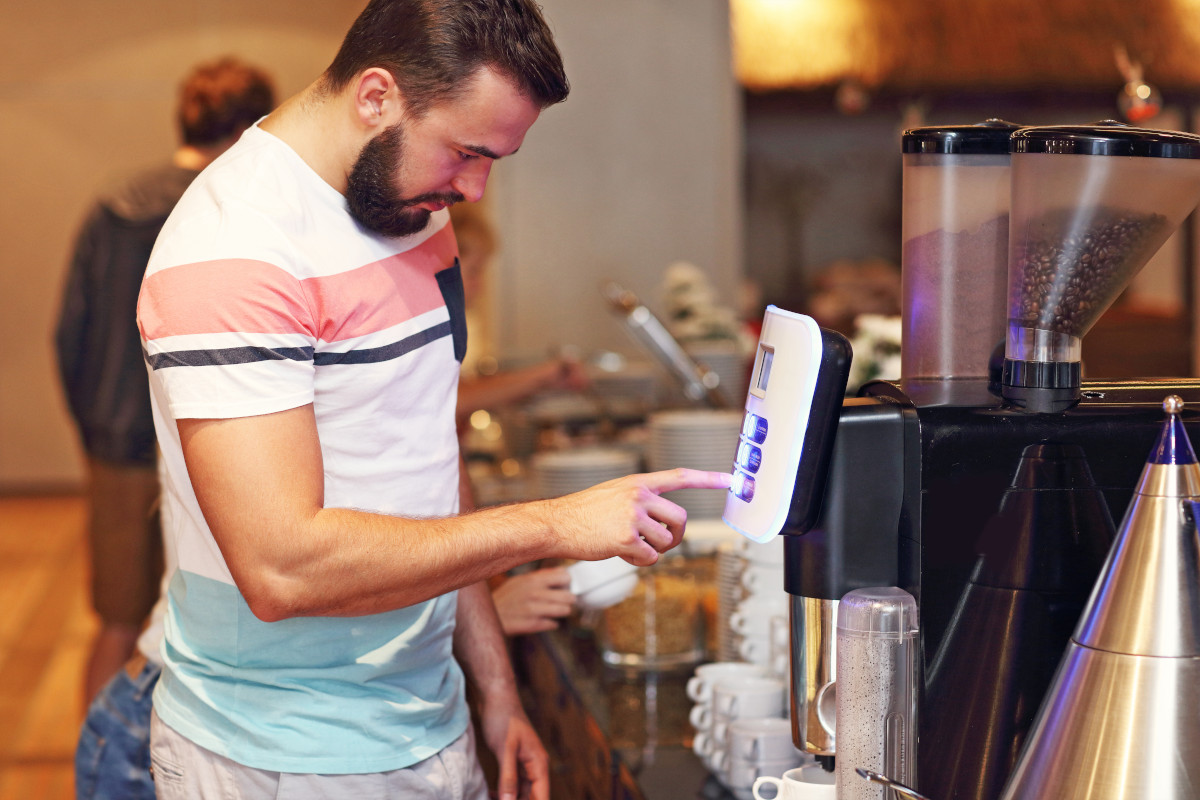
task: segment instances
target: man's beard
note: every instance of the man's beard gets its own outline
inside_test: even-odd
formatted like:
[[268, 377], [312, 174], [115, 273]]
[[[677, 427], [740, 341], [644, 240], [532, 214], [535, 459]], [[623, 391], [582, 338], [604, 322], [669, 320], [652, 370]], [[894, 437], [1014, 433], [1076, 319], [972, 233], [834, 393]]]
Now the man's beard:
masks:
[[366, 229], [386, 237], [401, 237], [419, 232], [427, 226], [432, 212], [415, 206], [421, 203], [434, 201], [449, 205], [464, 200], [463, 196], [457, 192], [443, 193], [428, 193], [409, 198], [402, 198], [395, 184], [402, 158], [404, 132], [401, 123], [387, 128], [364, 145], [348, 177], [346, 196], [350, 214]]

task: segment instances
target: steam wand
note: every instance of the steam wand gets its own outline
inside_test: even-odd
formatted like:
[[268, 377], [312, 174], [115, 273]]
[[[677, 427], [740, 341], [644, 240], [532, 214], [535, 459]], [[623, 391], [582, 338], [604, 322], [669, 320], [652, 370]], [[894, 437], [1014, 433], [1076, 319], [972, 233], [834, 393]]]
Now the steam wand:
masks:
[[684, 394], [690, 401], [703, 402], [714, 408], [727, 408], [729, 404], [719, 391], [720, 377], [717, 373], [694, 361], [656, 316], [630, 291], [623, 288], [614, 282], [610, 282], [602, 287], [602, 292], [613, 310], [621, 315], [630, 333], [681, 382]]
[[897, 794], [907, 800], [929, 800], [931, 799], [900, 783], [878, 773], [862, 768], [856, 768], [855, 771], [866, 780], [883, 785], [891, 789]]

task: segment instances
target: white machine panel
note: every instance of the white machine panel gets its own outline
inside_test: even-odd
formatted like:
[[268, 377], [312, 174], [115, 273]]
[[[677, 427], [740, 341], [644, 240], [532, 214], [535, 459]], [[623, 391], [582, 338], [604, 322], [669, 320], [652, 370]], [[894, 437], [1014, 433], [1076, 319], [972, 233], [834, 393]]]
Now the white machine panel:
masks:
[[[765, 315], [745, 405], [745, 414], [733, 471], [733, 481], [723, 514], [724, 521], [744, 536], [756, 542], [766, 542], [781, 532], [789, 516], [802, 458], [817, 456], [804, 451], [815, 442], [808, 434], [818, 390], [844, 392], [846, 379], [844, 366], [848, 366], [848, 344], [839, 380], [817, 380], [829, 371], [825, 336], [813, 318], [769, 305]], [[826, 425], [825, 419], [814, 424]]]

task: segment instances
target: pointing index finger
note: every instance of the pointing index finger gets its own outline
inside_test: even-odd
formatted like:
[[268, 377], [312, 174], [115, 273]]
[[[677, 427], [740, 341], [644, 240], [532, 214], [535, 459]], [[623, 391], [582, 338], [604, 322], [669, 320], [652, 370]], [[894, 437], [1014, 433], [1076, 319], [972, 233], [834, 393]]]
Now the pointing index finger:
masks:
[[677, 469], [648, 473], [644, 477], [646, 486], [657, 493], [669, 492], [681, 489], [695, 488], [710, 489], [728, 489], [731, 484], [732, 477], [730, 473], [698, 470], [687, 468], [675, 468]]

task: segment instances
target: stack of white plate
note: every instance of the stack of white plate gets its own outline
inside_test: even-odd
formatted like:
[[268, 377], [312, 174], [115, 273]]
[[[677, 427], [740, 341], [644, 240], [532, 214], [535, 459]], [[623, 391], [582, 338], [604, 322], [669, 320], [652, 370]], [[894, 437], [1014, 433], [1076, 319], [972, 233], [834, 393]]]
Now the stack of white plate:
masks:
[[724, 340], [712, 342], [696, 341], [686, 343], [683, 348], [693, 360], [717, 374], [720, 380], [718, 391], [732, 407], [743, 407], [747, 395], [751, 363], [749, 358], [737, 342]]
[[612, 479], [639, 472], [638, 454], [625, 448], [590, 447], [578, 449], [537, 453], [533, 456], [531, 462], [535, 485], [538, 495], [543, 498], [557, 497], [579, 491]]
[[594, 368], [588, 372], [593, 394], [609, 404], [616, 402], [636, 402], [649, 406], [657, 401], [660, 391], [660, 370], [651, 364], [640, 362], [625, 362], [619, 369], [609, 370]]
[[595, 398], [572, 392], [563, 391], [543, 393], [530, 402], [526, 410], [531, 419], [542, 425], [550, 425], [593, 422], [602, 416], [602, 409], [600, 404]]
[[[646, 453], [649, 469], [656, 470], [684, 467], [729, 473], [735, 460], [743, 414], [740, 410], [685, 409], [655, 412], [647, 419], [650, 438]], [[691, 519], [719, 518], [723, 513], [727, 491], [708, 489], [684, 489], [663, 495], [687, 510]]]

